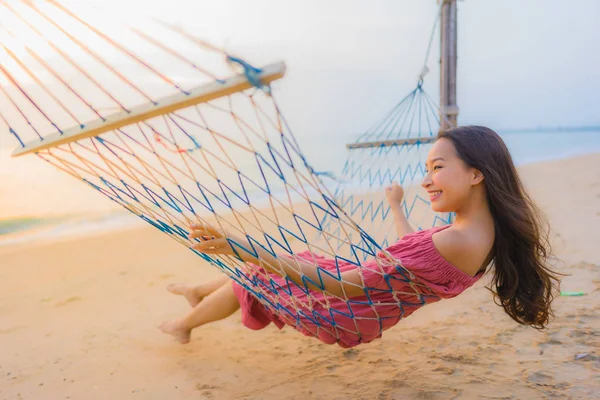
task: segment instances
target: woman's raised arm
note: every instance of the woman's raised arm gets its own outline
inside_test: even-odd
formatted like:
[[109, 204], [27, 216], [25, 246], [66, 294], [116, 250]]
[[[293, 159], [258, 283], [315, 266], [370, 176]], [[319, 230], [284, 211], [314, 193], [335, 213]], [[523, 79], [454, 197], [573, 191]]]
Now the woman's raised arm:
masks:
[[407, 219], [402, 209], [402, 202], [404, 194], [404, 190], [401, 186], [394, 182], [392, 185], [386, 188], [385, 195], [391, 210], [394, 217], [395, 230], [399, 239], [410, 233], [414, 232]]

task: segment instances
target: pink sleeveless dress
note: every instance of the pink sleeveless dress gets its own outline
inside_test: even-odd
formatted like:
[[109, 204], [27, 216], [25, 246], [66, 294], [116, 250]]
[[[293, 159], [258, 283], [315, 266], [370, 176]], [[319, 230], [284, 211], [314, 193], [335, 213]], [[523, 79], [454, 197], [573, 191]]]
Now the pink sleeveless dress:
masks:
[[[286, 279], [274, 274], [257, 274], [252, 277], [253, 283], [246, 288], [234, 281], [234, 290], [241, 307], [243, 325], [254, 330], [262, 329], [272, 322], [279, 328], [289, 325], [306, 335], [315, 337], [327, 344], [337, 344], [345, 349], [380, 338], [383, 331], [388, 329], [423, 306], [447, 298], [455, 297], [479, 280], [483, 272], [471, 277], [448, 262], [439, 254], [432, 241], [432, 234], [451, 226], [447, 225], [409, 234], [385, 250], [401, 263], [413, 276], [407, 279], [407, 272], [389, 262], [385, 271], [375, 272], [378, 268], [375, 260], [365, 263], [361, 270], [367, 291], [367, 295], [344, 300], [315, 291], [310, 291], [310, 295], [302, 288], [288, 283]], [[317, 258], [320, 268], [337, 272], [336, 261], [321, 257]], [[349, 263], [342, 264], [338, 261], [340, 272], [358, 267]], [[251, 287], [270, 288], [254, 294], [249, 291]], [[312, 262], [311, 254], [297, 254]], [[385, 257], [381, 252], [377, 257]], [[262, 301], [257, 300], [257, 293]]]

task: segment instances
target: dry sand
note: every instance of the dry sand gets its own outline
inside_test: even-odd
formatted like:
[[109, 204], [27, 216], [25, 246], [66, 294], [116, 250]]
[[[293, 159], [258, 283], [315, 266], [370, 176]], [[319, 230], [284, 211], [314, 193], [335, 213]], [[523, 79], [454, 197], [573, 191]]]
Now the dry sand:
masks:
[[528, 165], [521, 168], [526, 185], [551, 220], [556, 254], [565, 262], [559, 269], [572, 275], [563, 280], [563, 290], [586, 292], [584, 297], [559, 297], [555, 303], [556, 318], [546, 333], [517, 325], [494, 303], [483, 281], [457, 298], [425, 307], [387, 332], [381, 340], [350, 350], [324, 345], [289, 328], [279, 331], [273, 326], [254, 332], [241, 326], [239, 313], [228, 319], [196, 330], [190, 345], [179, 345], [155, 328], [159, 323], [188, 311], [185, 300], [164, 291], [169, 282], [202, 282], [220, 274], [192, 253], [154, 229], [146, 228], [32, 245], [21, 245], [0, 249], [0, 399], [470, 399], [600, 398], [600, 154]]

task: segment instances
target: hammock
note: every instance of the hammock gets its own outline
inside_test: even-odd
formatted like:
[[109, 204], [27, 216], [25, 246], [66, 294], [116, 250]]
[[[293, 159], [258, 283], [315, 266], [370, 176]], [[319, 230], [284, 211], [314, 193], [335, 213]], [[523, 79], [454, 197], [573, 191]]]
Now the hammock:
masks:
[[[416, 88], [355, 143], [348, 145], [348, 159], [339, 178], [315, 171], [287, 125], [278, 106], [270, 84], [285, 74], [285, 64], [277, 63], [258, 68], [203, 41], [178, 28], [163, 24], [144, 30], [115, 22], [113, 14], [105, 15], [77, 4], [69, 8], [52, 1], [0, 1], [0, 11], [5, 16], [0, 27], [0, 125], [18, 139], [19, 146], [12, 155], [34, 154], [91, 187], [188, 248], [195, 242], [188, 238], [190, 223], [208, 224], [249, 240], [251, 253], [261, 248], [286, 263], [295, 263], [300, 253], [312, 255], [315, 265], [317, 255], [382, 274], [386, 263], [394, 262], [418, 300], [433, 293], [397, 261], [376, 256], [397, 240], [382, 189], [394, 180], [405, 186], [405, 212], [416, 229], [450, 223], [450, 216], [431, 213], [428, 200], [420, 196], [414, 187], [421, 181], [426, 152], [439, 126], [438, 109], [423, 89], [421, 78]], [[198, 256], [214, 265], [276, 313], [285, 313], [301, 322], [304, 317], [322, 324], [322, 320], [303, 311], [315, 304], [298, 305], [289, 296], [289, 287], [298, 285], [288, 279], [286, 288], [275, 284], [259, 266], [245, 263], [235, 257], [206, 255], [193, 250]], [[334, 310], [325, 318], [335, 326], [336, 314], [353, 317], [351, 300], [346, 298], [348, 310]], [[328, 275], [340, 280], [340, 272], [317, 268], [321, 277]], [[179, 50], [165, 43], [180, 43]], [[398, 297], [399, 310], [404, 306], [402, 298]], [[260, 275], [269, 285], [260, 284]]]

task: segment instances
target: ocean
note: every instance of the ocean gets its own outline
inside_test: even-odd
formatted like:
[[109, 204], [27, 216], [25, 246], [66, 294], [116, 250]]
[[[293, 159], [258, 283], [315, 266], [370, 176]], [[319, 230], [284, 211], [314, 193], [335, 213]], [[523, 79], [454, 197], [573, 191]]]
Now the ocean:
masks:
[[[21, 243], [106, 231], [128, 227], [142, 226], [144, 222], [100, 194], [63, 172], [33, 156], [10, 158], [10, 151], [0, 149], [0, 247]], [[499, 132], [505, 141], [517, 165], [566, 158], [584, 154], [600, 152], [600, 127], [598, 128], [559, 130], [518, 130]], [[339, 174], [347, 156], [345, 144], [354, 140], [341, 135], [326, 134], [301, 136], [296, 133], [299, 144], [310, 164], [317, 170]]]

